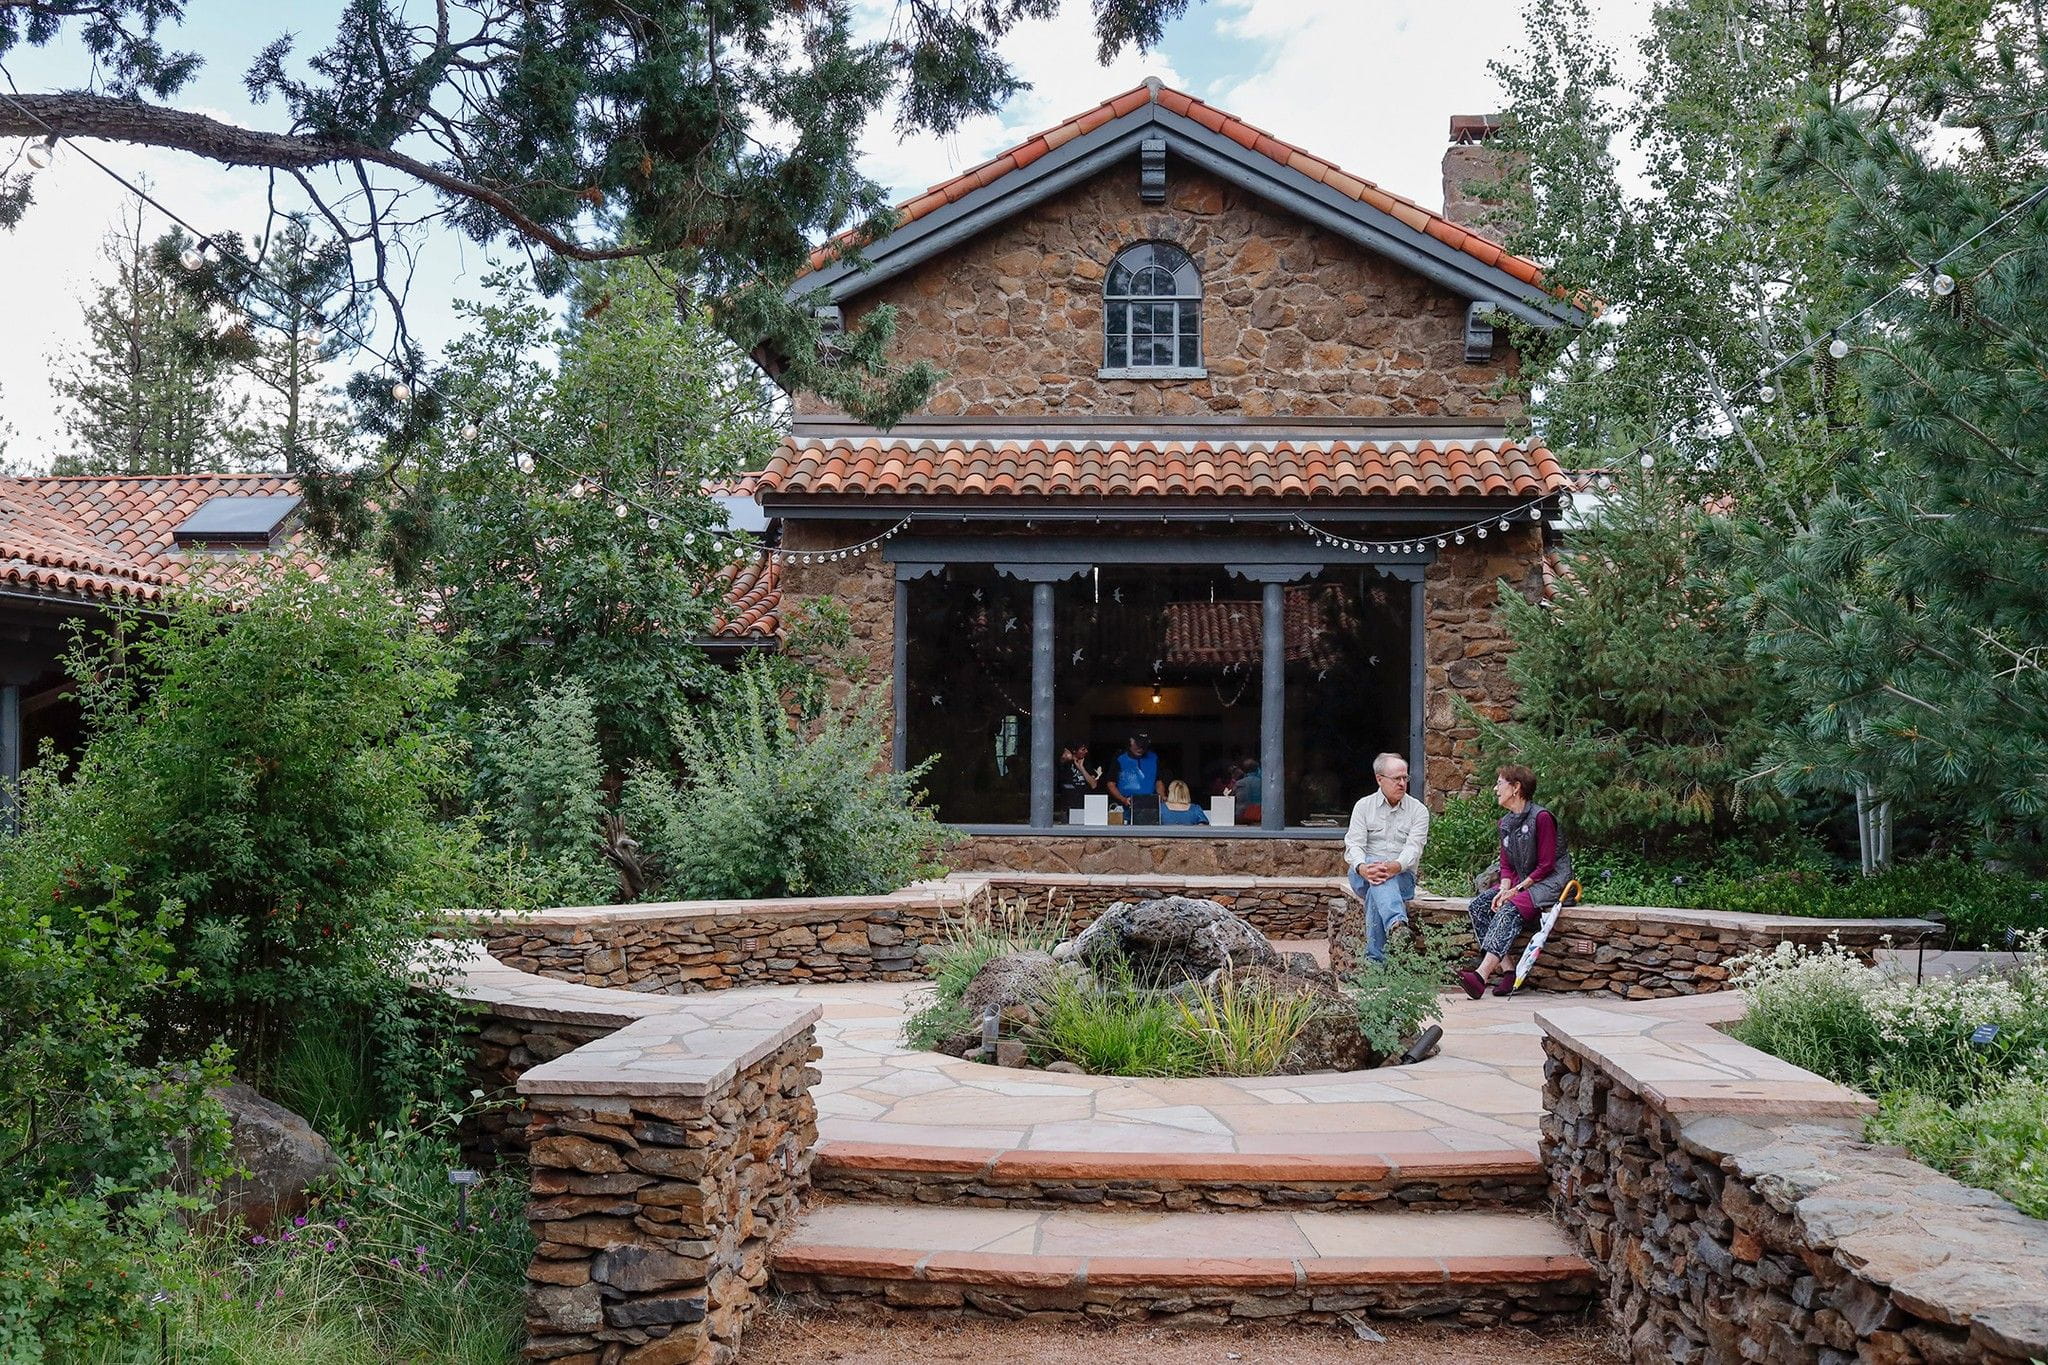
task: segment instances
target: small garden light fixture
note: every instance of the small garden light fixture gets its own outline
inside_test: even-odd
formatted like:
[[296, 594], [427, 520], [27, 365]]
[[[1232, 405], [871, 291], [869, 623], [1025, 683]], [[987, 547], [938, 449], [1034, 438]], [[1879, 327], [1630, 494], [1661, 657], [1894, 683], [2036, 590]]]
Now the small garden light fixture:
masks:
[[471, 1227], [468, 1212], [468, 1194], [470, 1187], [480, 1183], [481, 1177], [477, 1170], [465, 1168], [452, 1168], [446, 1172], [449, 1183], [456, 1187], [458, 1195], [458, 1210], [457, 1231], [467, 1231]]

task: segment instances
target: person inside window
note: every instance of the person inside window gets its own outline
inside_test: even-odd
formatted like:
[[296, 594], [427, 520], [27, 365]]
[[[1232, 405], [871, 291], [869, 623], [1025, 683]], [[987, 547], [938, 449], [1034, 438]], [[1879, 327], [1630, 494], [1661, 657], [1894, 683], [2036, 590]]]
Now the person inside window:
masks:
[[1544, 912], [1556, 903], [1574, 874], [1558, 823], [1551, 812], [1533, 802], [1537, 776], [1524, 765], [1499, 767], [1493, 793], [1507, 813], [1499, 821], [1500, 855], [1497, 869], [1489, 875], [1498, 881], [1480, 891], [1468, 904], [1468, 916], [1483, 956], [1477, 967], [1460, 971], [1459, 980], [1468, 997], [1479, 999], [1491, 977], [1496, 997], [1509, 996], [1514, 989], [1514, 969], [1507, 956], [1519, 934], [1538, 924]]
[[1072, 804], [1077, 804], [1084, 796], [1102, 790], [1103, 771], [1100, 765], [1089, 765], [1089, 746], [1083, 742], [1062, 748], [1057, 772], [1059, 793]]
[[1160, 824], [1165, 825], [1205, 825], [1209, 823], [1207, 813], [1201, 806], [1193, 804], [1190, 789], [1185, 781], [1176, 780], [1167, 785], [1163, 803], [1160, 809]]
[[1252, 753], [1241, 760], [1241, 774], [1235, 783], [1236, 817], [1240, 824], [1257, 824], [1262, 819], [1262, 776], [1259, 757]]
[[1353, 809], [1346, 841], [1346, 861], [1351, 887], [1365, 904], [1367, 958], [1383, 963], [1390, 930], [1402, 925], [1421, 947], [1420, 927], [1408, 916], [1408, 902], [1414, 897], [1417, 869], [1429, 833], [1430, 813], [1425, 805], [1409, 793], [1409, 765], [1402, 755], [1382, 752], [1372, 763], [1377, 790], [1358, 801]]
[[1123, 808], [1126, 823], [1158, 823], [1158, 800], [1164, 789], [1158, 778], [1158, 756], [1150, 751], [1149, 734], [1139, 733], [1129, 737], [1124, 751], [1117, 756], [1117, 775], [1109, 787], [1112, 798]]

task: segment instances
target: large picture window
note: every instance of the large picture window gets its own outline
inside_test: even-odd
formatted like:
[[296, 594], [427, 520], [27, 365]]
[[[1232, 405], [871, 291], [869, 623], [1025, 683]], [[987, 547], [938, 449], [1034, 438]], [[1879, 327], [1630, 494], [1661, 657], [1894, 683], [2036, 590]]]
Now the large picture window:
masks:
[[1141, 243], [1126, 249], [1115, 258], [1105, 280], [1105, 367], [1114, 370], [1180, 370], [1200, 367], [1201, 284], [1195, 265], [1185, 251], [1166, 243]]
[[[905, 581], [901, 718], [906, 761], [934, 760], [923, 783], [943, 820], [968, 826], [1029, 826], [1035, 775], [1055, 826], [1070, 825], [1089, 791], [1058, 756], [1086, 748], [1085, 770], [1103, 775], [1092, 791], [1108, 796], [1132, 736], [1145, 736], [1155, 801], [1111, 807], [1139, 826], [1164, 819], [1155, 799], [1179, 782], [1196, 808], [1229, 793], [1237, 826], [1256, 826], [1266, 814], [1292, 828], [1342, 826], [1353, 802], [1372, 789], [1371, 760], [1382, 751], [1413, 754], [1416, 660], [1413, 641], [1415, 584], [1360, 565], [1327, 567], [1313, 577], [1279, 585], [1247, 580], [1219, 564], [1104, 564], [1035, 583], [1004, 575], [990, 565], [959, 563]], [[1050, 706], [1042, 712], [1034, 687], [1034, 592], [1050, 594]], [[1038, 724], [1048, 725], [1049, 772], [1033, 773], [1032, 737]], [[1268, 644], [1278, 648], [1279, 692], [1265, 691]], [[1267, 603], [1279, 605], [1278, 633], [1267, 630]], [[1278, 773], [1267, 772], [1267, 741], [1277, 746]]]
[[913, 762], [935, 758], [923, 784], [943, 819], [962, 824], [1024, 824], [1030, 811], [1031, 665], [1033, 626], [1031, 585], [1008, 578], [983, 565], [958, 565], [908, 584], [904, 709], [907, 752]]

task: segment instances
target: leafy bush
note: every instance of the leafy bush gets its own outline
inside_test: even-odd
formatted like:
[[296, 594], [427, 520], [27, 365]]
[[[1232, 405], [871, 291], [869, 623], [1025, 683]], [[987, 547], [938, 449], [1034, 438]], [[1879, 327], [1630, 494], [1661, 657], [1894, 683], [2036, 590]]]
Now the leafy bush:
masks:
[[1232, 1076], [1261, 1076], [1275, 1073], [1314, 1018], [1321, 1005], [1311, 996], [1278, 993], [1257, 982], [1240, 982], [1226, 977], [1214, 990], [1197, 993], [1193, 999], [1176, 998], [1181, 1027], [1203, 1051], [1205, 1074]]
[[1485, 868], [1496, 864], [1499, 856], [1499, 809], [1490, 797], [1453, 796], [1446, 799], [1443, 810], [1432, 818], [1420, 868], [1420, 881], [1443, 894], [1461, 897], [1472, 895], [1472, 878]]
[[1090, 1073], [1143, 1077], [1193, 1076], [1203, 1073], [1210, 1058], [1203, 1041], [1190, 1031], [1177, 1003], [1165, 993], [1141, 989], [1128, 975], [1099, 984], [1077, 977], [1059, 977], [1041, 1011], [1040, 1021], [1026, 1039], [1041, 1061], [1065, 1060]]
[[2034, 1218], [2048, 1218], [2048, 1078], [2039, 1073], [2022, 1073], [2001, 1079], [1959, 1105], [1924, 1091], [1904, 1090], [1885, 1095], [1880, 1113], [1869, 1122], [1867, 1135], [1874, 1140], [1902, 1144], [1917, 1157], [1969, 1185], [1990, 1189]]
[[1783, 941], [1772, 950], [1734, 959], [1729, 986], [1748, 992], [1749, 1006], [1746, 1016], [1730, 1030], [1735, 1038], [1803, 1068], [1850, 1086], [1867, 1086], [1872, 1066], [1882, 1054], [1883, 1042], [1866, 1006], [1867, 997], [1882, 985], [1882, 975], [1833, 942], [1813, 950]]
[[1363, 1037], [1381, 1054], [1395, 1054], [1421, 1027], [1442, 1017], [1440, 991], [1454, 962], [1463, 955], [1463, 934], [1449, 927], [1440, 926], [1425, 930], [1426, 947], [1416, 947], [1403, 933], [1391, 936], [1383, 964], [1363, 960], [1345, 984]]
[[987, 912], [973, 912], [946, 920], [939, 940], [925, 949], [923, 957], [933, 977], [930, 998], [905, 1019], [904, 1036], [907, 1046], [928, 1051], [945, 1039], [976, 1028], [979, 1024], [959, 1005], [966, 988], [987, 963], [1019, 951], [1048, 951], [1065, 936], [1065, 915], [1053, 913], [1049, 901], [1046, 914], [1036, 916], [1022, 900], [1004, 900]]
[[896, 772], [887, 759], [878, 693], [857, 689], [844, 704], [826, 704], [807, 725], [792, 718], [766, 669], [748, 665], [736, 673], [729, 703], [681, 718], [675, 735], [687, 769], [680, 785], [648, 765], [637, 765], [627, 778], [620, 807], [666, 894], [693, 899], [869, 894], [889, 891], [942, 871], [933, 861], [947, 834], [921, 802], [916, 784], [924, 769]]
[[600, 852], [605, 773], [592, 691], [580, 680], [570, 679], [535, 695], [519, 708], [494, 707], [484, 713], [474, 748], [476, 790], [498, 850], [498, 878], [526, 877], [540, 885], [516, 898], [524, 903], [536, 895], [549, 904], [597, 904], [612, 900], [618, 881]]
[[[2004, 978], [1940, 979], [1922, 984], [1890, 980], [1831, 945], [1813, 951], [1786, 945], [1746, 960], [1732, 982], [1750, 992], [1750, 1013], [1734, 1030], [1735, 1037], [1791, 1062], [1880, 1097], [1880, 1111], [1866, 1127], [1871, 1140], [1902, 1142], [1916, 1156], [1970, 1184], [1994, 1190], [2035, 1216], [2048, 1216], [2048, 950], [2048, 935], [2032, 935], [2014, 971]], [[1987, 1046], [1970, 1043], [1970, 1032], [1985, 1022], [1999, 1025], [1999, 1036]]]
[[294, 572], [266, 583], [236, 612], [190, 598], [168, 619], [78, 650], [71, 662], [90, 736], [70, 781], [32, 784], [0, 877], [11, 903], [40, 905], [64, 924], [102, 918], [124, 933], [151, 924], [167, 987], [134, 998], [147, 1023], [146, 1048], [168, 1055], [195, 1055], [215, 1040], [227, 1040], [247, 1074], [260, 1080], [299, 1025], [353, 1010], [377, 1031], [388, 1052], [380, 1071], [393, 1098], [415, 1087], [425, 1055], [406, 1021], [407, 978], [441, 908], [459, 893], [460, 862], [430, 807], [453, 787], [451, 747], [421, 721], [453, 686], [438, 643], [368, 578], [338, 564], [324, 583]]

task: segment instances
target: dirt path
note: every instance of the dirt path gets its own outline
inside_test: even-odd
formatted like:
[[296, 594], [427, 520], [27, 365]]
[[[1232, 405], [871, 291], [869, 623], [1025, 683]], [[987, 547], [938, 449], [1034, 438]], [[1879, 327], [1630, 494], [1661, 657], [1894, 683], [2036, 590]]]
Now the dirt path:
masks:
[[1538, 1335], [1515, 1328], [1492, 1332], [1443, 1326], [1376, 1322], [1370, 1325], [1387, 1339], [1379, 1343], [1360, 1340], [1349, 1329], [1273, 1326], [1246, 1329], [1154, 1327], [923, 1319], [907, 1315], [884, 1317], [804, 1317], [771, 1309], [748, 1326], [740, 1365], [1096, 1365], [1418, 1365], [1492, 1365], [1509, 1360], [1525, 1365], [1620, 1365], [1623, 1359], [1603, 1333], [1585, 1330]]

